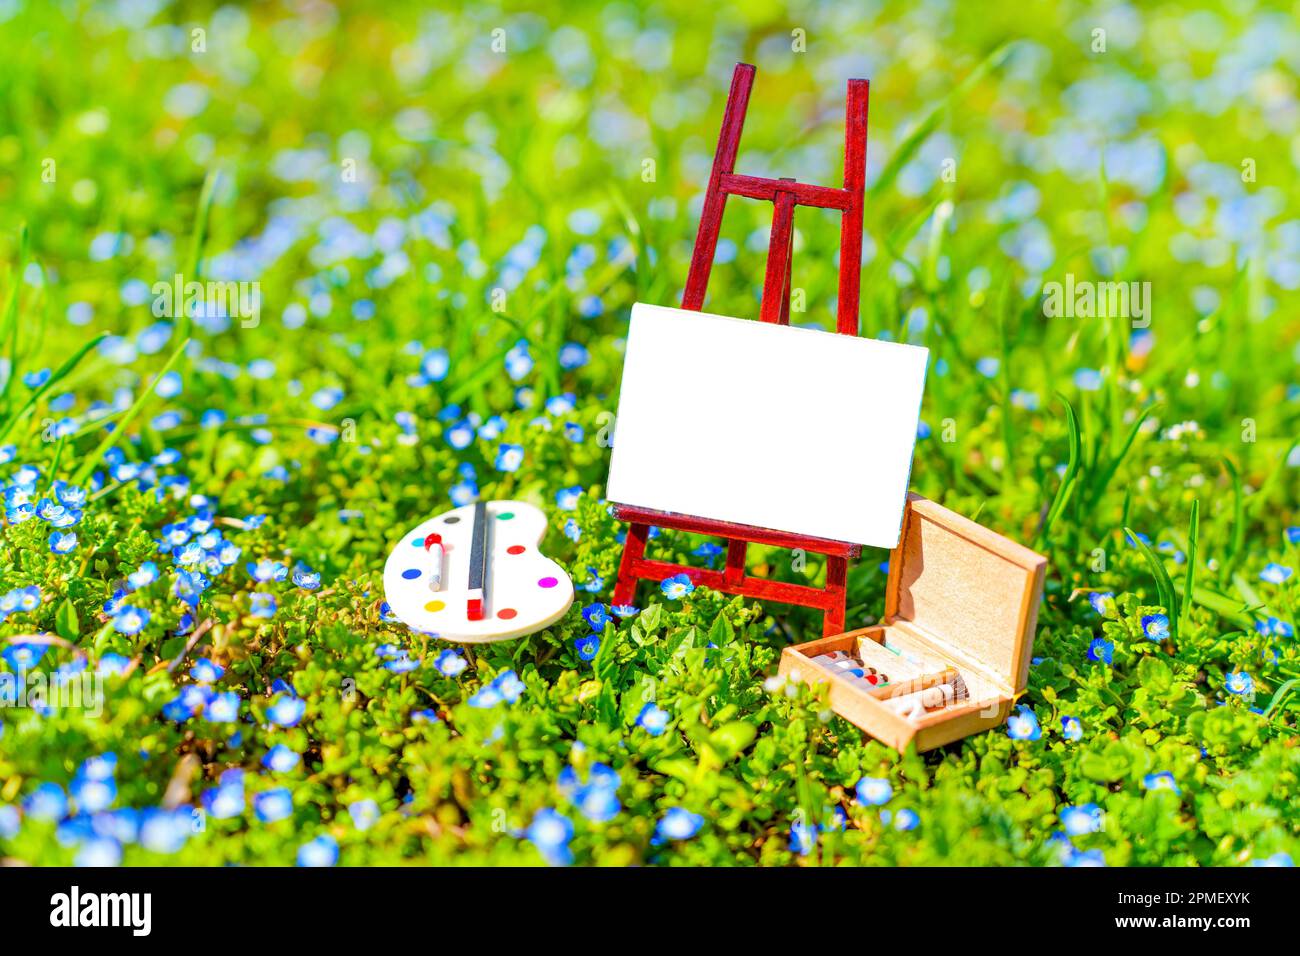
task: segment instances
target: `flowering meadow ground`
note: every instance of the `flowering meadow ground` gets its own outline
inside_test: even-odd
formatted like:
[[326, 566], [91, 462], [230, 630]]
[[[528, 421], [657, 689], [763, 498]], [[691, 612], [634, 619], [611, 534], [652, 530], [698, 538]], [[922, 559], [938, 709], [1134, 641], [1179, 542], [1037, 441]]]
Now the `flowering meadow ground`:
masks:
[[[814, 864], [1257, 865], [1300, 856], [1298, 582], [1300, 166], [1300, 33], [1285, 4], [831, 3], [793, 13], [776, 4], [546, 2], [526, 5], [281, 2], [255, 4], [0, 1], [0, 541], [0, 859], [38, 864]], [[643, 585], [635, 611], [608, 607], [623, 532], [602, 498], [630, 305], [678, 302], [733, 63], [759, 66], [740, 171], [838, 183], [845, 79], [871, 78], [862, 334], [928, 345], [932, 358], [912, 487], [1051, 558], [1028, 689], [1009, 724], [926, 755], [897, 754], [830, 714], [824, 700], [773, 678], [782, 647], [821, 634], [817, 614], [676, 585]], [[550, 515], [546, 549], [572, 572], [580, 598], [561, 624], [529, 638], [468, 650], [407, 630], [385, 607], [379, 576], [390, 545], [419, 520], [475, 498], [526, 498]], [[707, 308], [754, 316], [771, 207], [737, 201], [728, 212]], [[838, 219], [802, 209], [796, 220], [796, 324], [833, 325]], [[1149, 282], [1146, 316], [1045, 308], [1048, 283]], [[885, 553], [869, 553], [851, 567], [849, 621], [858, 626], [882, 614]], [[751, 548], [751, 565], [780, 580], [818, 582], [821, 560]], [[718, 565], [719, 542], [663, 531], [650, 545], [658, 555]], [[187, 310], [185, 282], [248, 283], [222, 305], [208, 286]], [[817, 394], [789, 394], [812, 417]]]

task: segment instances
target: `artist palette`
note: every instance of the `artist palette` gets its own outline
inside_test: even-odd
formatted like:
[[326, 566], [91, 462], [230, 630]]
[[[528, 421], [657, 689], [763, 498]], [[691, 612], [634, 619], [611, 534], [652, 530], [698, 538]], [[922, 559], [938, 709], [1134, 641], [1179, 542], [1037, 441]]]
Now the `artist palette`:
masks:
[[[540, 543], [547, 529], [547, 518], [538, 508], [525, 502], [500, 500], [467, 505], [436, 516], [407, 531], [394, 546], [385, 565], [383, 580], [386, 598], [395, 615], [409, 627], [460, 643], [479, 643], [510, 639], [540, 630], [560, 619], [573, 604], [573, 583], [561, 566], [540, 551]], [[484, 535], [482, 582], [471, 588], [473, 542], [476, 508], [483, 508], [482, 526]], [[475, 620], [471, 601], [481, 600]]]
[[[918, 495], [909, 495], [899, 546], [891, 552], [883, 623], [784, 649], [779, 672], [788, 678], [810, 684], [828, 684], [831, 708], [840, 716], [900, 751], [912, 744], [923, 751], [1003, 723], [1026, 684], [1046, 563], [1044, 557]], [[889, 678], [882, 685], [863, 680], [873, 672]]]

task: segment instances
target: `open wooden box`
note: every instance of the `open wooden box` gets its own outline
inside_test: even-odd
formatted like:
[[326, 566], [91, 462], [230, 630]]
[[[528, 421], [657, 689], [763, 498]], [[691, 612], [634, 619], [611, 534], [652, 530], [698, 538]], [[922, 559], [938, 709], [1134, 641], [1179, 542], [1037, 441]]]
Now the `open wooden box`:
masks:
[[[883, 623], [784, 649], [779, 674], [809, 684], [830, 683], [830, 703], [835, 712], [874, 737], [902, 751], [912, 741], [920, 751], [927, 750], [1002, 723], [1026, 684], [1046, 563], [1044, 557], [919, 495], [909, 494], [898, 546], [891, 552]], [[832, 671], [812, 659], [836, 650], [856, 654], [860, 640], [889, 645], [906, 659], [914, 676], [881, 687], [865, 688], [861, 682]], [[926, 711], [913, 707], [910, 715], [898, 712], [901, 696], [951, 679], [955, 668], [969, 695]], [[873, 656], [889, 651], [867, 647]]]

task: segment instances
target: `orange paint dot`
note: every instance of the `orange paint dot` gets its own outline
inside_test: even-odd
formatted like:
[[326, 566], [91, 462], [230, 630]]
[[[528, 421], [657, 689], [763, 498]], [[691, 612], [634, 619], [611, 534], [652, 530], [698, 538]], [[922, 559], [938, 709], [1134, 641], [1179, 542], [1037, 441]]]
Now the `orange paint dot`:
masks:
[[426, 611], [433, 612], [440, 611], [446, 607], [445, 601], [437, 600], [432, 600], [424, 606]]
[[526, 549], [524, 546], [514, 545], [507, 548], [507, 553], [511, 555], [516, 555], [524, 553]]
[[515, 618], [517, 614], [516, 609], [506, 608], [497, 612], [497, 617], [504, 620], [509, 620]]

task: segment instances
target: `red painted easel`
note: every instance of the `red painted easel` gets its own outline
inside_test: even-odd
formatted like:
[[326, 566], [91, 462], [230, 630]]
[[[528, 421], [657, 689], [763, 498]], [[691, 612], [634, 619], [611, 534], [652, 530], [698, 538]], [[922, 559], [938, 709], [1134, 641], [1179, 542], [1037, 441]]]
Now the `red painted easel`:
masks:
[[[632, 604], [638, 580], [661, 580], [685, 572], [693, 582], [727, 593], [822, 609], [826, 636], [844, 631], [847, 561], [861, 553], [861, 545], [781, 532], [763, 528], [652, 510], [614, 503], [615, 516], [630, 523], [613, 598], [614, 605]], [[682, 302], [682, 309], [701, 311], [728, 194], [773, 202], [774, 211], [760, 312], [761, 321], [789, 324], [794, 206], [801, 205], [840, 210], [842, 214], [837, 326], [839, 334], [858, 335], [868, 93], [868, 81], [854, 78], [848, 81], [843, 189], [735, 174], [734, 169], [756, 67], [741, 63], [735, 68]], [[751, 543], [827, 554], [827, 580], [824, 588], [775, 581], [745, 575], [746, 546]], [[652, 526], [723, 537], [728, 540], [725, 569], [716, 571], [645, 558], [648, 530]]]

